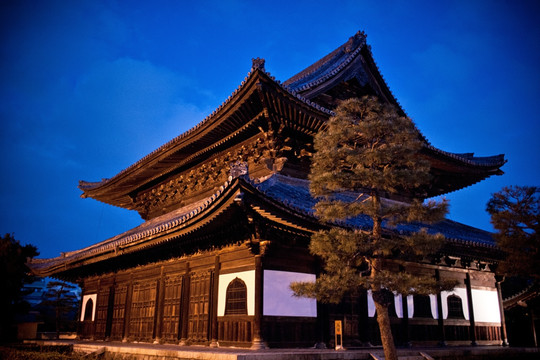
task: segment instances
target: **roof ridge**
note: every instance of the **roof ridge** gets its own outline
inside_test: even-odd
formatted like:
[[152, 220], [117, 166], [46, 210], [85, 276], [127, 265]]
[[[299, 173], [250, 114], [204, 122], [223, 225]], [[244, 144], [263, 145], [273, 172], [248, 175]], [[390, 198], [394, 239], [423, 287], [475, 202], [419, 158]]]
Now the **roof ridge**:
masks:
[[[201, 121], [191, 128], [175, 137], [151, 152], [141, 158], [134, 163], [119, 172], [110, 178], [105, 178], [98, 182], [93, 182], [81, 180], [80, 179], [78, 188], [84, 191], [95, 187], [99, 185], [103, 185], [109, 182], [113, 179], [119, 177], [145, 161], [164, 149], [169, 147], [173, 144], [177, 143], [181, 140], [194, 132], [215, 117], [218, 112], [230, 102], [233, 98], [245, 85], [255, 72], [256, 68], [253, 66], [238, 87], [213, 111]], [[83, 193], [80, 197], [85, 197]]]
[[310, 66], [289, 78], [283, 83], [287, 86], [300, 82], [329, 65], [331, 60], [341, 53], [349, 55], [335, 67], [321, 77], [319, 77], [299, 87], [292, 86], [297, 91], [303, 91], [321, 83], [334, 76], [338, 73], [354, 59], [360, 52], [363, 47], [366, 46], [366, 40], [367, 36], [364, 31], [358, 31], [355, 35], [351, 36], [346, 43], [343, 44]]

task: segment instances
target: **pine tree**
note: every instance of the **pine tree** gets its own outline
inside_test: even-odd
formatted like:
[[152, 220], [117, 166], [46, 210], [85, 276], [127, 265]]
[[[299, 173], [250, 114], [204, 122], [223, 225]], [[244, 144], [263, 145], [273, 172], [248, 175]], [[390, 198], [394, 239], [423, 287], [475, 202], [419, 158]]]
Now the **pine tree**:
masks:
[[13, 336], [12, 328], [15, 314], [19, 312], [25, 313], [28, 309], [29, 305], [22, 300], [23, 294], [23, 286], [32, 282], [34, 278], [30, 273], [26, 263], [29, 259], [39, 255], [36, 247], [29, 244], [22, 246], [19, 241], [14, 238], [12, 234], [5, 234], [0, 240], [0, 287], [2, 291], [0, 298], [0, 337], [4, 340]]
[[[316, 151], [312, 160], [310, 179], [310, 192], [319, 199], [315, 209], [316, 214], [324, 223], [335, 224], [327, 231], [320, 231], [311, 237], [310, 252], [323, 260], [324, 270], [315, 283], [298, 283], [291, 285], [297, 296], [316, 297], [319, 301], [337, 303], [347, 294], [353, 293], [361, 288], [372, 291], [384, 351], [386, 359], [397, 359], [388, 312], [394, 291], [403, 295], [434, 293], [443, 289], [453, 288], [455, 284], [438, 282], [432, 277], [408, 273], [399, 265], [404, 261], [421, 261], [438, 250], [445, 238], [439, 234], [430, 234], [424, 230], [415, 233], [403, 234], [388, 228], [411, 222], [433, 222], [441, 220], [447, 212], [447, 202], [423, 202], [423, 193], [430, 181], [430, 164], [419, 153], [423, 145], [421, 136], [410, 119], [400, 115], [392, 105], [380, 103], [374, 96], [342, 101], [324, 129], [315, 136], [314, 145]], [[370, 223], [367, 228], [346, 226], [344, 222], [353, 219], [364, 219], [363, 223]], [[399, 194], [404, 195], [411, 201], [403, 202], [387, 200]]]
[[77, 288], [76, 286], [66, 282], [60, 281], [51, 281], [47, 283], [47, 290], [44, 295], [45, 299], [42, 303], [43, 306], [48, 306], [54, 309], [54, 315], [56, 338], [59, 339], [60, 331], [63, 327], [70, 328], [69, 323], [74, 321], [69, 318], [70, 312], [72, 316], [76, 315], [76, 312], [78, 300], [77, 296], [74, 292]]
[[497, 231], [495, 237], [498, 245], [506, 254], [506, 260], [500, 263], [497, 271], [503, 275], [518, 276], [540, 280], [540, 188], [532, 186], [509, 186], [494, 194], [487, 204], [487, 210], [491, 217], [491, 222]]

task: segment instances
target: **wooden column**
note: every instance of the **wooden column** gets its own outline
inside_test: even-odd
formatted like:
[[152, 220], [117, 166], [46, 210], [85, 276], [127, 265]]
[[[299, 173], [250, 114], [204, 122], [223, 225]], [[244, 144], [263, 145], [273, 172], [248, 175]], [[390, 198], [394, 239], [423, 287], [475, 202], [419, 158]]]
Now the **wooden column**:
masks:
[[124, 337], [121, 342], [128, 342], [129, 340], [129, 332], [131, 323], [130, 318], [131, 320], [131, 302], [133, 298], [133, 272], [131, 272], [128, 285], [126, 296], [126, 313], [124, 319]]
[[211, 305], [210, 322], [210, 335], [211, 340], [210, 347], [218, 347], [218, 325], [217, 316], [219, 284], [220, 260], [220, 256], [216, 254], [215, 261], [215, 265], [213, 274], [212, 279], [212, 290], [210, 296]]
[[410, 339], [409, 321], [408, 304], [408, 296], [406, 295], [401, 295], [402, 301], [402, 313], [403, 315], [401, 325], [402, 329], [403, 345], [409, 347], [411, 346]]
[[186, 273], [183, 278], [182, 284], [181, 306], [180, 311], [181, 317], [179, 322], [180, 324], [180, 340], [179, 345], [187, 345], [188, 327], [189, 308], [190, 292], [190, 267], [188, 262], [186, 268]]
[[98, 304], [101, 288], [101, 278], [99, 278], [98, 281], [96, 293], [97, 294], [95, 302], [96, 304], [95, 303], [94, 319], [91, 333], [90, 338], [90, 340], [95, 340], [95, 336], [97, 325], [96, 327], [96, 323], [98, 319], [97, 315], [98, 311]]
[[165, 292], [164, 266], [161, 266], [161, 270], [160, 277], [157, 282], [156, 301], [155, 317], [154, 336], [154, 343], [157, 344], [161, 342], [162, 331], [163, 317], [163, 311]]
[[262, 349], [266, 348], [262, 336], [262, 328], [261, 330], [262, 322], [263, 300], [263, 278], [262, 255], [256, 255], [255, 258], [255, 310], [253, 332], [253, 337], [251, 349]]
[[474, 313], [473, 306], [473, 302], [471, 282], [470, 274], [466, 272], [466, 278], [465, 280], [466, 288], [468, 303], [469, 316], [470, 326], [470, 331], [469, 329], [470, 335], [471, 345], [475, 346], [477, 345], [476, 338], [476, 331]]
[[109, 296], [107, 308], [107, 317], [106, 324], [105, 337], [105, 341], [110, 341], [111, 332], [112, 328], [113, 315], [114, 307], [114, 300], [116, 289], [116, 280], [114, 280], [110, 288], [109, 289]]
[[124, 326], [123, 337], [122, 342], [127, 342], [129, 337], [130, 326], [131, 306], [132, 299], [133, 283], [133, 278], [132, 273], [126, 290], [125, 316], [124, 319]]
[[501, 334], [502, 346], [509, 346], [507, 335], [505, 318], [501, 286], [501, 282], [504, 281], [504, 277], [500, 276], [495, 276], [496, 282], [496, 286], [498, 298], [500, 314], [501, 324]]
[[[359, 336], [362, 346], [368, 347], [372, 347], [370, 336], [370, 325], [367, 294], [368, 294], [366, 290], [362, 290], [359, 296], [358, 304], [359, 308], [359, 317], [358, 328]], [[325, 320], [328, 325], [328, 317], [326, 316]]]
[[[442, 306], [442, 298], [440, 290], [436, 295], [437, 299], [438, 323], [439, 337], [439, 346], [443, 347], [447, 345], [446, 340], [444, 322]], [[439, 269], [435, 270], [435, 276], [437, 281], [440, 281], [440, 274]]]

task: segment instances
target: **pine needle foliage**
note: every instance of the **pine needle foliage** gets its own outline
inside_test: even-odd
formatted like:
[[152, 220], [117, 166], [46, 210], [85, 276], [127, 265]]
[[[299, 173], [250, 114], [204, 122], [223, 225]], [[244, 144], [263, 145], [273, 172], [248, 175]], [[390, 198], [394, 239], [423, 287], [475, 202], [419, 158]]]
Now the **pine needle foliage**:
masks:
[[[422, 137], [410, 119], [399, 114], [393, 106], [379, 102], [374, 96], [345, 100], [335, 109], [335, 114], [314, 138], [315, 153], [312, 160], [310, 176], [310, 192], [319, 200], [315, 208], [316, 214], [324, 223], [337, 224], [326, 231], [318, 232], [311, 237], [310, 252], [321, 258], [325, 269], [315, 283], [294, 283], [292, 288], [298, 296], [314, 297], [323, 302], [339, 303], [347, 294], [355, 293], [360, 289], [372, 290], [386, 359], [395, 359], [396, 355], [390, 327], [388, 312], [392, 292], [403, 294], [427, 294], [453, 288], [455, 283], [438, 283], [434, 277], [421, 276], [404, 271], [395, 271], [396, 265], [408, 261], [421, 261], [438, 250], [445, 238], [440, 234], [430, 234], [425, 230], [405, 235], [388, 228], [400, 224], [416, 222], [430, 223], [442, 220], [447, 212], [447, 201], [423, 203], [422, 190], [430, 184], [430, 163], [419, 154], [423, 144]], [[355, 229], [336, 225], [359, 216], [371, 219], [371, 229]], [[408, 194], [411, 202], [402, 202], [386, 200], [396, 194]]]
[[509, 186], [494, 194], [487, 204], [487, 210], [491, 217], [491, 221], [496, 230], [495, 238], [499, 247], [506, 253], [506, 260], [500, 263], [497, 271], [503, 275], [518, 276], [540, 280], [540, 188], [533, 186]]

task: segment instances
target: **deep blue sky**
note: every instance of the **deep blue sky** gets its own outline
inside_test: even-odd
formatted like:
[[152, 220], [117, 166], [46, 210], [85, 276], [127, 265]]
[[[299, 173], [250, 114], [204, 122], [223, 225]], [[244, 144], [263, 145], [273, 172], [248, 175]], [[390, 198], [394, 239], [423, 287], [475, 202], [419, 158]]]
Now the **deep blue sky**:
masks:
[[13, 233], [21, 242], [37, 245], [43, 258], [58, 256], [60, 252], [82, 248], [134, 227], [141, 222], [138, 214], [79, 197], [78, 180], [94, 181], [110, 177], [202, 120], [229, 96], [249, 72], [252, 57], [265, 57], [267, 70], [283, 81], [330, 52], [359, 30], [365, 30], [376, 61], [391, 90], [431, 144], [449, 152], [473, 152], [481, 156], [505, 153], [509, 162], [502, 168], [506, 173], [447, 196], [451, 203], [450, 219], [492, 231], [484, 206], [492, 194], [506, 185], [540, 185], [540, 117], [538, 107], [540, 92], [540, 13], [537, 1], [212, 1], [2, 1], [0, 8], [0, 118], [1, 122], [0, 233]]

